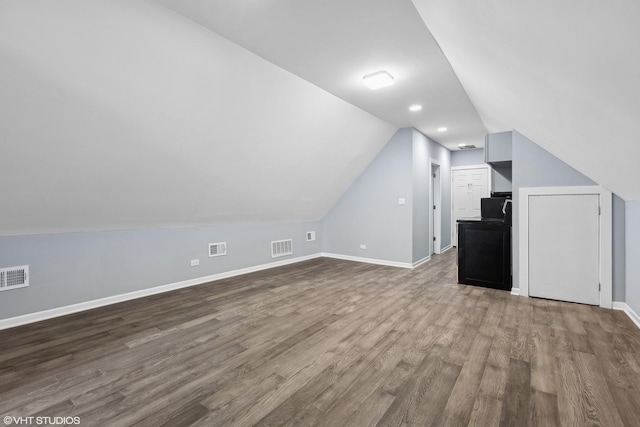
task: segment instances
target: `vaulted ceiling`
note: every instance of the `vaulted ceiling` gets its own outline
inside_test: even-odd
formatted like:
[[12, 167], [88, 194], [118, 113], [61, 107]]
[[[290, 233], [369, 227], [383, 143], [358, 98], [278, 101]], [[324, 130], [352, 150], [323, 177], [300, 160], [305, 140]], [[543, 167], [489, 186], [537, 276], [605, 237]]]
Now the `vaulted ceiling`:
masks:
[[[399, 127], [413, 126], [452, 150], [459, 143], [482, 145], [484, 133], [515, 129], [596, 181], [629, 200], [640, 200], [638, 159], [640, 155], [640, 59], [636, 53], [640, 38], [640, 3], [633, 0], [540, 2], [492, 0], [486, 2], [431, 0], [277, 0], [188, 0], [16, 1], [0, 0], [0, 193], [2, 200], [1, 234], [8, 234], [185, 225], [235, 221], [289, 221], [321, 218]], [[362, 86], [362, 75], [384, 68], [395, 77], [395, 85], [373, 92]], [[422, 104], [422, 112], [408, 111], [411, 104]]]
[[560, 1], [494, 0], [482, 1], [412, 0], [421, 16], [451, 64], [487, 129], [491, 132], [515, 129], [595, 181], [628, 200], [640, 200], [640, 99], [640, 3], [636, 0], [564, 0]]

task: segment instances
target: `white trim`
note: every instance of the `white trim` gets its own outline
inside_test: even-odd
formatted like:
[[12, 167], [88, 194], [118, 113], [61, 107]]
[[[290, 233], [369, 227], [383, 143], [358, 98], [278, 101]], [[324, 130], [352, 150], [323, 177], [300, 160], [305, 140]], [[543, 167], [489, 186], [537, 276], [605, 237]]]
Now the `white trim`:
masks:
[[454, 245], [450, 244], [449, 245], [442, 249], [440, 253], [442, 254], [443, 253], [451, 249], [453, 246]]
[[484, 163], [482, 164], [471, 165], [457, 166], [453, 166], [451, 167], [451, 171], [458, 170], [472, 169], [485, 168], [490, 168], [490, 166], [488, 164]]
[[521, 295], [529, 297], [529, 243], [528, 228], [529, 196], [548, 195], [587, 195], [591, 194], [598, 195], [601, 209], [599, 233], [600, 233], [600, 246], [599, 250], [600, 256], [600, 282], [601, 286], [599, 307], [612, 308], [612, 193], [608, 190], [601, 186], [569, 186], [567, 187], [538, 187], [520, 188], [519, 195], [519, 222], [520, 226], [519, 237], [519, 283]]
[[640, 328], [640, 316], [629, 306], [624, 302], [620, 302], [614, 301], [612, 302], [613, 308], [613, 309], [617, 310], [621, 310], [625, 312], [627, 315], [638, 328]]
[[520, 288], [512, 288], [510, 294], [515, 296], [519, 296], [520, 294]]
[[415, 262], [412, 264], [412, 268], [415, 268], [429, 261], [430, 261], [431, 257], [432, 256], [428, 256], [424, 258]]
[[451, 170], [450, 174], [451, 178], [450, 186], [451, 208], [451, 246], [457, 246], [457, 242], [454, 241], [454, 237], [456, 224], [454, 204], [453, 177], [453, 172], [457, 170], [476, 169], [483, 168], [487, 169], [487, 177], [488, 193], [487, 197], [489, 197], [492, 191], [492, 169], [489, 164], [483, 164], [475, 165], [459, 166], [451, 167], [450, 170]]
[[0, 330], [6, 329], [79, 312], [126, 301], [197, 285], [223, 279], [259, 271], [296, 263], [317, 258], [323, 256], [319, 253], [309, 255], [230, 271], [155, 287], [113, 296], [42, 311], [0, 320]]
[[413, 267], [412, 263], [408, 263], [393, 261], [385, 260], [368, 258], [337, 254], [331, 253], [322, 253], [321, 256], [329, 258], [351, 261], [380, 265], [396, 267], [412, 269]]

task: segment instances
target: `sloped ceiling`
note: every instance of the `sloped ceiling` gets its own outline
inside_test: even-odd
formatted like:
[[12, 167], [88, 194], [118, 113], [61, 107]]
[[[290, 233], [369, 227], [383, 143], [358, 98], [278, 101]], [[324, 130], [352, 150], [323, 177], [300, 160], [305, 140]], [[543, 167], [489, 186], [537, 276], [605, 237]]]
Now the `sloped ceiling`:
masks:
[[[474, 144], [479, 147], [484, 145], [485, 128], [449, 63], [410, 0], [289, 0], [267, 1], [243, 0], [157, 0], [168, 7], [308, 81], [398, 127], [414, 127], [449, 149], [457, 149], [458, 144]], [[395, 85], [372, 92], [362, 82], [362, 76], [384, 69], [394, 76]], [[408, 111], [411, 104], [420, 104], [424, 108], [418, 112]], [[447, 127], [447, 132], [437, 132], [438, 127]]]
[[640, 54], [640, 2], [633, 0], [568, 0], [558, 1], [492, 0], [486, 1], [412, 0], [450, 62], [487, 128], [491, 132], [515, 129], [595, 181], [603, 185], [627, 200], [640, 200], [640, 166]]
[[186, 225], [238, 221], [298, 221], [320, 219], [395, 132], [397, 128], [282, 69], [157, 3], [144, 1], [34, 1], [0, 3], [0, 143], [3, 151], [0, 157], [0, 234], [10, 234]]
[[[328, 0], [230, 1], [120, 0], [0, 1], [0, 234], [9, 234], [189, 225], [236, 221], [301, 221], [321, 218], [399, 127], [414, 126], [451, 149], [459, 142], [482, 144], [483, 133], [516, 129], [598, 183], [629, 200], [640, 200], [640, 159], [640, 56], [636, 53], [640, 36], [640, 3], [634, 0], [539, 2], [519, 0], [460, 1], [430, 0]], [[362, 87], [361, 76], [379, 69], [388, 69], [397, 78], [394, 87], [372, 92]], [[426, 107], [418, 114], [409, 113], [406, 107], [417, 102]], [[433, 131], [438, 125], [451, 128], [443, 135]]]

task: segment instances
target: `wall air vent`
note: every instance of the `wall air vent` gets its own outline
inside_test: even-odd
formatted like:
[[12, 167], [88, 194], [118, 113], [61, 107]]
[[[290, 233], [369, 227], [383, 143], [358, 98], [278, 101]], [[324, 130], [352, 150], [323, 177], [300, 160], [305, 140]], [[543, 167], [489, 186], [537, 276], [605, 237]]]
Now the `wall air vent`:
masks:
[[18, 267], [13, 267], [0, 269], [0, 291], [15, 289], [29, 286], [29, 266], [20, 266]]
[[288, 240], [271, 241], [271, 254], [272, 258], [274, 258], [293, 254], [292, 247], [292, 239], [286, 239]]
[[478, 148], [474, 145], [468, 144], [459, 144], [458, 147], [461, 150], [474, 149]]
[[216, 243], [210, 243], [209, 246], [209, 257], [222, 256], [227, 254], [227, 247], [226, 242], [220, 242]]

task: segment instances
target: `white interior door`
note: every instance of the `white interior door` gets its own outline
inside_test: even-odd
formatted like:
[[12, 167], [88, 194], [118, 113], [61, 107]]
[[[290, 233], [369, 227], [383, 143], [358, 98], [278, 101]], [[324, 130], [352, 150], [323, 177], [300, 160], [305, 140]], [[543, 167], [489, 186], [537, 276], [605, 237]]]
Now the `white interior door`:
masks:
[[459, 169], [452, 170], [452, 179], [453, 229], [453, 245], [457, 247], [457, 231], [456, 220], [464, 218], [478, 218], [481, 216], [480, 209], [480, 198], [489, 197], [488, 167], [477, 167], [479, 168]]
[[533, 195], [528, 197], [529, 295], [558, 300], [598, 305], [600, 300], [599, 281], [599, 195], [595, 194]]

